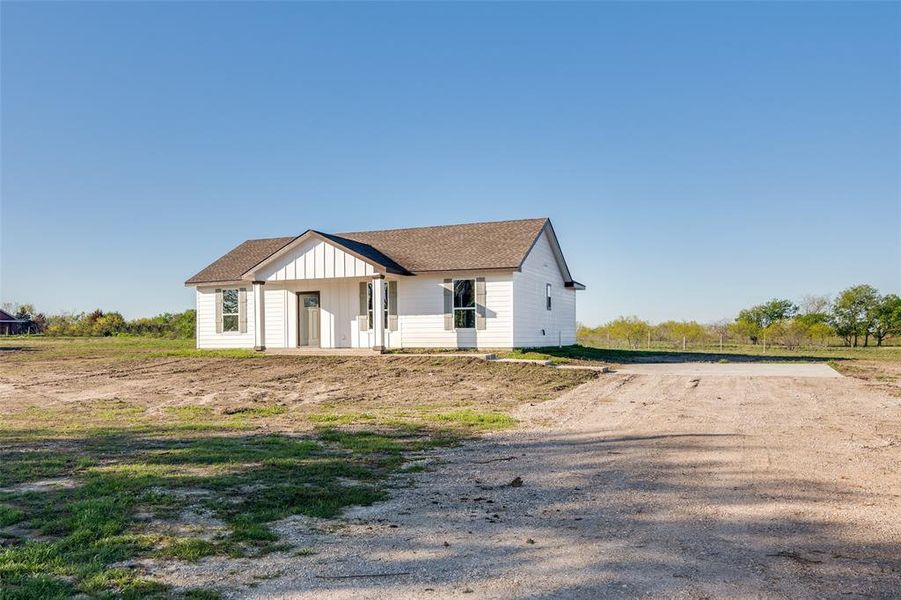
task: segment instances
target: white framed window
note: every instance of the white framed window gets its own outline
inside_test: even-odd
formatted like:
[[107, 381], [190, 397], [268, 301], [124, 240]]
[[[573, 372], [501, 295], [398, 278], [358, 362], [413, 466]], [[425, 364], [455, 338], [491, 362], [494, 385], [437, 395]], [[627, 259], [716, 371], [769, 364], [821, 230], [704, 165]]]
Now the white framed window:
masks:
[[373, 293], [372, 282], [367, 282], [367, 323], [369, 324], [369, 328], [372, 329], [373, 327]]
[[475, 279], [462, 279], [453, 281], [453, 321], [455, 329], [473, 329], [476, 325], [476, 312]]
[[383, 326], [384, 330], [389, 330], [389, 291], [388, 293], [389, 282], [383, 279], [382, 284], [382, 310]]
[[[382, 292], [383, 304], [383, 327], [388, 330], [389, 326], [389, 297], [388, 288], [389, 282], [383, 280], [382, 283], [383, 288]], [[367, 316], [370, 329], [373, 327], [373, 284], [371, 281], [367, 283]]]
[[239, 290], [235, 288], [222, 290], [222, 332], [238, 332], [240, 324], [239, 309]]
[[552, 309], [552, 287], [551, 283], [546, 283], [546, 310], [551, 311]]

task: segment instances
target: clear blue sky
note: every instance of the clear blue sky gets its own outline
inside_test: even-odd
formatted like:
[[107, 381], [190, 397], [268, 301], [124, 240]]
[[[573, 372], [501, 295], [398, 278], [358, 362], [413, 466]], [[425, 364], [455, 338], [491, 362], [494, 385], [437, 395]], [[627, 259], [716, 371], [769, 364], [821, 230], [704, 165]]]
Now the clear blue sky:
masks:
[[717, 319], [769, 297], [833, 292], [860, 281], [897, 293], [901, 283], [901, 5], [894, 3], [303, 4], [299, 3], [2, 3], [2, 230], [0, 295], [4, 301], [32, 302], [45, 311], [107, 309], [132, 317], [188, 308], [194, 299], [182, 281], [244, 239], [297, 234], [308, 228], [340, 231], [540, 216], [551, 216], [575, 277], [589, 286], [579, 297], [578, 318], [589, 325], [626, 313], [661, 321], [668, 318]]

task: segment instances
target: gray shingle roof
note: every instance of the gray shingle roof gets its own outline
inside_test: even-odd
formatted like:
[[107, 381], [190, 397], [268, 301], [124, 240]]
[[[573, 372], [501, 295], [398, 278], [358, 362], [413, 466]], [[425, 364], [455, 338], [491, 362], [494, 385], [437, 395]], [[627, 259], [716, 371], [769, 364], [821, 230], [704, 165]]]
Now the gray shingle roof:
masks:
[[[331, 234], [316, 232], [326, 238], [396, 273], [417, 273], [435, 271], [460, 271], [464, 270], [517, 269], [548, 222], [547, 218], [531, 219]], [[240, 280], [244, 274], [293, 241], [297, 237], [283, 237], [246, 241], [187, 280], [186, 284], [194, 284]]]
[[209, 265], [186, 281], [186, 284], [235, 281], [240, 280], [243, 273], [270, 256], [292, 241], [296, 237], [282, 237], [276, 238], [248, 240], [239, 245]]

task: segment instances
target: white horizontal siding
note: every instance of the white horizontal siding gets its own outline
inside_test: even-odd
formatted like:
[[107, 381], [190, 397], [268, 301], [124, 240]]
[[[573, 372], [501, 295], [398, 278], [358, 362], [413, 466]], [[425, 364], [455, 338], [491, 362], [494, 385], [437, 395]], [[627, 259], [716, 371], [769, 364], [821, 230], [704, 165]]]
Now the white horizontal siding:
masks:
[[250, 285], [246, 285], [247, 306], [247, 333], [230, 332], [216, 333], [216, 288], [196, 287], [196, 347], [209, 349], [222, 348], [254, 348], [254, 304], [253, 295]]
[[264, 304], [264, 336], [263, 343], [268, 348], [288, 348], [287, 329], [287, 320], [289, 300], [289, 295], [285, 289], [267, 284], [263, 286]]
[[[524, 261], [521, 271], [513, 274], [514, 322], [514, 346], [519, 347], [536, 347], [575, 344], [576, 338], [575, 289], [565, 288], [563, 278], [546, 233], [543, 233]], [[546, 283], [552, 284], [552, 310], [546, 310]]]
[[475, 330], [445, 331], [444, 326], [444, 296], [443, 279], [448, 278], [475, 278], [476, 274], [466, 273], [457, 275], [427, 276], [416, 276], [400, 279], [398, 285], [398, 306], [400, 345], [410, 348], [422, 347], [477, 348], [495, 348], [512, 347], [512, 280], [510, 274], [486, 275], [486, 330]]
[[298, 343], [297, 336], [297, 292], [320, 292], [320, 345], [325, 348], [358, 347], [371, 347], [368, 332], [357, 332], [356, 322], [359, 303], [359, 282], [364, 279], [331, 279], [315, 281], [291, 281], [273, 284], [268, 283], [263, 287], [266, 300], [265, 323], [266, 338], [265, 343], [268, 348], [296, 347]]
[[282, 282], [297, 280], [371, 276], [375, 271], [372, 265], [346, 252], [335, 245], [314, 238], [306, 241], [277, 259], [271, 264], [256, 273], [256, 279], [272, 282]]
[[[444, 296], [443, 279], [448, 278], [475, 278], [477, 274], [463, 273], [455, 275], [399, 277], [393, 280], [397, 282], [398, 331], [385, 331], [387, 347], [505, 348], [513, 346], [513, 279], [511, 274], [486, 274], [486, 330], [444, 331]], [[370, 278], [303, 280], [266, 283], [263, 290], [264, 306], [264, 345], [268, 348], [297, 347], [297, 291], [318, 291], [320, 295], [320, 338], [322, 347], [372, 347], [371, 330], [358, 331], [359, 283]], [[252, 293], [248, 284], [248, 330], [247, 334], [215, 333], [215, 288], [197, 288], [198, 348], [252, 348], [254, 344], [254, 314]]]

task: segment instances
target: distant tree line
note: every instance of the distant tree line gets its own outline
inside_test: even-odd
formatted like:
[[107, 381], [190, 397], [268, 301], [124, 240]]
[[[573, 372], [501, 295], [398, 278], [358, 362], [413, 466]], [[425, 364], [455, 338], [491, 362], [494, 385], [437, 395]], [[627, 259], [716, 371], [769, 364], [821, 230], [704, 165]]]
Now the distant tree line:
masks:
[[895, 294], [881, 294], [871, 285], [856, 285], [843, 290], [833, 300], [826, 296], [806, 295], [799, 303], [779, 298], [741, 310], [736, 317], [710, 324], [701, 324], [695, 321], [668, 321], [654, 325], [635, 316], [618, 318], [595, 328], [580, 326], [579, 335], [621, 342], [633, 348], [638, 348], [651, 342], [668, 342], [677, 345], [718, 342], [779, 344], [788, 347], [807, 345], [825, 345], [836, 338], [848, 346], [869, 345], [872, 339], [876, 346], [882, 346], [886, 339], [901, 335], [901, 297]]
[[124, 335], [150, 336], [176, 338], [193, 338], [195, 333], [196, 312], [193, 308], [180, 313], [163, 313], [156, 316], [127, 320], [118, 312], [105, 312], [99, 309], [89, 312], [48, 315], [36, 311], [31, 304], [5, 303], [2, 308], [19, 319], [27, 320], [26, 332], [33, 334], [42, 334], [50, 336], [87, 336], [96, 337]]

